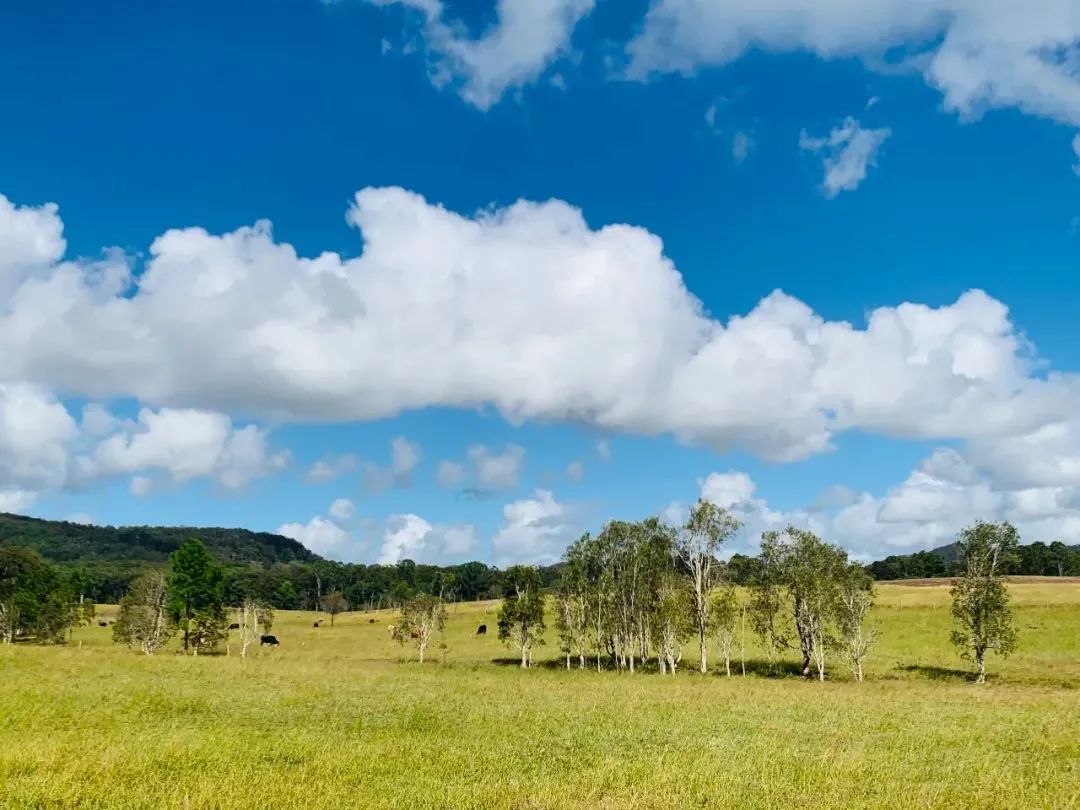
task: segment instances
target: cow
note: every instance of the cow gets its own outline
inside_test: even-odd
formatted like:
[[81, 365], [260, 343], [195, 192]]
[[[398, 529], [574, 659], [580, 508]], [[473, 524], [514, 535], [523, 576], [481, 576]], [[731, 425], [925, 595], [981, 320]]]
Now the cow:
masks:
[[320, 626], [321, 622], [319, 621], [314, 621], [313, 624], [313, 628], [317, 630]]
[[261, 635], [260, 640], [260, 646], [267, 645], [276, 647], [279, 646], [279, 642], [274, 635]]
[[369, 624], [373, 624], [377, 622], [377, 619], [373, 618], [369, 618]]
[[486, 635], [487, 631], [487, 624], [480, 624], [476, 632], [476, 635]]
[[395, 625], [391, 624], [392, 625], [388, 625], [387, 629], [388, 633], [391, 637], [393, 637], [396, 629]]
[[108, 626], [108, 622], [104, 621], [99, 621], [98, 624], [101, 627], [106, 627]]
[[414, 629], [410, 631], [410, 638], [412, 639], [416, 639], [420, 638], [420, 633], [418, 630]]
[[240, 626], [238, 623], [231, 623], [228, 628], [230, 631], [233, 630], [239, 630]]

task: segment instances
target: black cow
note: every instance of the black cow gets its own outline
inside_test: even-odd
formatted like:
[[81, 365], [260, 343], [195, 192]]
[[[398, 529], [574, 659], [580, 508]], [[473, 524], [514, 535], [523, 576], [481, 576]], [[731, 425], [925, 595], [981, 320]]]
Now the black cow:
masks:
[[279, 646], [279, 642], [274, 635], [262, 635], [260, 638], [260, 646], [266, 645], [275, 646]]
[[369, 618], [369, 623], [376, 623], [377, 620], [374, 618]]
[[239, 628], [239, 624], [237, 623], [231, 623], [228, 628], [230, 631], [233, 630], [238, 630]]
[[317, 621], [313, 622], [313, 628], [317, 629], [318, 628], [319, 628], [321, 623], [320, 621]]
[[486, 635], [487, 631], [487, 627], [486, 624], [480, 624], [476, 632], [477, 635]]
[[101, 627], [107, 627], [108, 623], [105, 621], [99, 621], [98, 624]]

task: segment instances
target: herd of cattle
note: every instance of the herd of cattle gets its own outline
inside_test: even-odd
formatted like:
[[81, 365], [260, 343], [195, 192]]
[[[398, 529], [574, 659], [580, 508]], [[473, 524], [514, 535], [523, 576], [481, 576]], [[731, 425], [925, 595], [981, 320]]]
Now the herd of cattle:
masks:
[[[276, 636], [269, 634], [260, 635], [260, 646], [271, 646], [276, 647], [281, 645]], [[476, 631], [476, 635], [486, 635], [487, 631], [487, 624], [480, 624]], [[110, 621], [98, 621], [99, 627], [107, 627], [112, 625], [116, 622]], [[390, 624], [387, 628], [389, 635], [393, 637], [396, 629], [396, 625]], [[240, 626], [238, 623], [231, 623], [228, 627], [228, 631], [239, 630]], [[323, 620], [318, 620], [313, 622], [313, 629], [318, 629], [321, 625]], [[413, 629], [410, 633], [410, 637], [414, 639], [419, 637], [419, 632]], [[378, 619], [370, 618], [368, 623], [372, 624], [377, 623]]]

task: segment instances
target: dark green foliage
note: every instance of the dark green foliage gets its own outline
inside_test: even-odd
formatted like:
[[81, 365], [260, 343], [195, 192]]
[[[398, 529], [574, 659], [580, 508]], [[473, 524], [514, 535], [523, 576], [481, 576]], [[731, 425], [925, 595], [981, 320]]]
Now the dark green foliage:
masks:
[[[952, 577], [963, 575], [958, 542], [928, 551], [922, 551], [907, 555], [893, 555], [869, 565], [868, 570], [876, 581]], [[1004, 573], [1021, 576], [1080, 576], [1080, 546], [1067, 546], [1058, 540], [1047, 544], [1040, 541], [1018, 547]]]
[[181, 628], [184, 635], [184, 650], [191, 648], [198, 652], [212, 650], [222, 638], [225, 624], [224, 605], [224, 568], [212, 558], [200, 539], [190, 538], [170, 557], [170, 574], [168, 580], [168, 613]]
[[32, 550], [0, 545], [0, 642], [35, 641], [41, 643], [62, 642], [72, 624], [87, 619], [85, 609], [80, 606], [70, 579]]

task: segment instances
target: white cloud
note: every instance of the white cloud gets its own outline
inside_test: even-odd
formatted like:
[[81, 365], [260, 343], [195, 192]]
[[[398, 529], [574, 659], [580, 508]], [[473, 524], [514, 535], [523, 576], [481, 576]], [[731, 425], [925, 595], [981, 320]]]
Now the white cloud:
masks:
[[799, 142], [801, 150], [824, 154], [824, 173], [823, 190], [827, 198], [833, 198], [843, 191], [854, 191], [865, 180], [868, 166], [876, 166], [876, 157], [881, 146], [891, 134], [891, 129], [864, 129], [857, 120], [848, 117], [841, 126], [834, 128], [826, 138], [811, 138], [805, 131], [801, 133]]
[[13, 489], [0, 489], [0, 512], [7, 513], [22, 513], [36, 502], [37, 497], [37, 493], [25, 490]]
[[[196, 478], [211, 478], [227, 489], [243, 488], [255, 480], [286, 468], [288, 461], [288, 454], [272, 452], [268, 446], [266, 430], [251, 425], [236, 429], [228, 416], [218, 413], [188, 409], [144, 409], [139, 412], [136, 422], [124, 422], [120, 431], [101, 441], [89, 454], [79, 457], [79, 475], [83, 478], [130, 474], [141, 471], [157, 471], [167, 474], [174, 482], [183, 483]], [[141, 494], [149, 488], [133, 482], [133, 493]]]
[[576, 482], [580, 482], [584, 476], [584, 466], [582, 462], [576, 460], [568, 463], [566, 470], [566, 474], [569, 479]]
[[416, 514], [392, 515], [387, 523], [378, 560], [379, 564], [394, 564], [404, 559], [430, 563], [446, 562], [448, 558], [460, 557], [474, 550], [478, 544], [473, 526], [434, 526]]
[[698, 482], [701, 498], [726, 508], [752, 500], [756, 487], [754, 483], [746, 473], [732, 471], [727, 473], [713, 473]]
[[95, 522], [93, 517], [85, 513], [76, 513], [65, 517], [66, 522], [84, 525], [93, 525]]
[[597, 440], [595, 446], [597, 455], [601, 462], [605, 462], [609, 461], [611, 457], [611, 449], [609, 440]]
[[742, 131], [736, 131], [732, 139], [732, 158], [736, 165], [742, 165], [754, 148], [754, 142], [749, 133]]
[[136, 497], [144, 497], [150, 493], [153, 489], [154, 483], [152, 477], [139, 475], [132, 478], [129, 484], [129, 490], [132, 495]]
[[17, 206], [0, 193], [0, 300], [4, 300], [28, 279], [43, 271], [49, 270], [62, 256], [66, 247], [62, 234], [62, 226], [56, 204], [50, 203], [39, 207]]
[[349, 453], [340, 455], [329, 454], [325, 457], [315, 462], [307, 472], [306, 479], [312, 483], [325, 483], [356, 469], [358, 461], [356, 455]]
[[356, 509], [355, 505], [351, 500], [344, 498], [338, 498], [332, 502], [329, 508], [329, 515], [334, 519], [340, 522], [348, 521], [355, 515]]
[[[243, 411], [267, 420], [342, 421], [378, 419], [425, 407], [475, 408], [490, 403], [508, 420], [570, 421], [607, 432], [663, 434], [720, 451], [736, 447], [782, 462], [828, 450], [835, 433], [854, 429], [901, 438], [967, 441], [982, 449], [1008, 437], [1027, 437], [1072, 419], [1080, 404], [1080, 377], [1046, 371], [998, 301], [977, 290], [939, 308], [907, 303], [871, 311], [864, 326], [825, 320], [800, 301], [777, 290], [747, 313], [717, 320], [688, 292], [656, 236], [627, 224], [590, 229], [580, 211], [562, 202], [526, 203], [465, 218], [400, 189], [368, 189], [359, 194], [348, 219], [363, 229], [364, 252], [353, 260], [328, 253], [300, 259], [291, 246], [275, 242], [266, 223], [215, 237], [199, 229], [170, 231], [153, 242], [145, 271], [127, 287], [102, 286], [94, 268], [66, 262], [29, 277], [9, 300], [0, 299], [0, 385], [11, 391], [33, 391], [52, 440], [28, 442], [9, 429], [0, 439], [0, 487], [33, 490], [66, 477], [63, 448], [78, 428], [46, 391], [60, 390], [95, 402], [120, 396], [152, 404], [135, 423], [105, 438], [99, 451], [84, 454], [99, 468], [122, 473], [163, 472], [179, 480], [206, 474], [235, 487], [284, 464], [259, 426], [234, 427], [221, 412]], [[484, 452], [469, 457], [481, 486], [514, 485], [524, 451]], [[401, 445], [388, 469], [399, 480], [418, 456]]]
[[894, 51], [906, 57], [900, 67], [921, 72], [927, 83], [943, 92], [946, 108], [971, 119], [987, 109], [1014, 107], [1028, 113], [1080, 126], [1080, 77], [1076, 70], [1080, 25], [1075, 0], [1043, 0], [1034, 6], [1009, 0], [773, 0], [765, 10], [759, 0], [654, 0], [640, 34], [626, 47], [631, 61], [627, 75], [640, 79], [657, 72], [691, 73], [699, 67], [731, 63], [752, 49], [780, 52], [808, 51], [826, 59], [861, 57], [870, 68], [895, 69]]
[[566, 505], [558, 502], [549, 490], [537, 490], [533, 498], [520, 500], [506, 505], [503, 510], [503, 524], [492, 540], [495, 565], [502, 566], [520, 562], [540, 564], [550, 564], [558, 561], [568, 545], [580, 535], [578, 523]]
[[332, 521], [322, 517], [313, 517], [307, 524], [293, 523], [284, 524], [277, 529], [278, 534], [294, 539], [316, 554], [331, 559], [341, 559], [348, 551], [353, 542], [349, 533]]
[[388, 466], [384, 467], [371, 462], [365, 462], [361, 467], [365, 492], [378, 494], [391, 487], [406, 489], [412, 486], [412, 474], [421, 459], [421, 450], [418, 444], [399, 436], [391, 440], [391, 460]]
[[[24, 491], [28, 492], [62, 486], [68, 475], [68, 446], [78, 435], [78, 427], [64, 406], [48, 393], [35, 386], [0, 383], [0, 491], [15, 492]], [[12, 502], [24, 502], [25, 496], [8, 495]]]
[[467, 458], [473, 469], [477, 486], [486, 490], [497, 490], [516, 488], [522, 470], [525, 454], [524, 448], [514, 444], [508, 444], [502, 453], [494, 454], [485, 445], [472, 445], [467, 452]]
[[572, 32], [577, 23], [592, 10], [595, 0], [496, 0], [496, 20], [479, 38], [469, 38], [462, 23], [446, 19], [446, 8], [436, 0], [366, 0], [376, 6], [401, 5], [419, 12], [423, 17], [425, 42], [431, 57], [431, 80], [437, 86], [454, 85], [466, 101], [484, 111], [495, 104], [506, 91], [535, 82], [554, 61], [568, 52]]
[[448, 461], [443, 460], [438, 464], [436, 477], [438, 485], [443, 488], [450, 489], [455, 488], [464, 482], [467, 478], [468, 474], [464, 465], [456, 462]]

